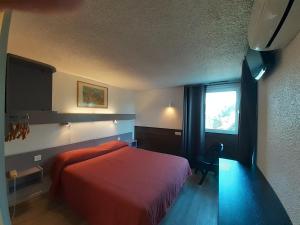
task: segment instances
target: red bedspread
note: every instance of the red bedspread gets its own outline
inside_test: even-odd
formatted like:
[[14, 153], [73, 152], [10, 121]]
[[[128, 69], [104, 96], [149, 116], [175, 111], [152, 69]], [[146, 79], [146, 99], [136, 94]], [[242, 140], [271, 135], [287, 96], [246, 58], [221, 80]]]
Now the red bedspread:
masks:
[[67, 164], [64, 168], [59, 178], [60, 182], [53, 182], [61, 184], [56, 186], [64, 200], [68, 203], [71, 208], [86, 219], [92, 225], [154, 225], [158, 224], [177, 195], [191, 172], [187, 159], [179, 157], [147, 151], [126, 146], [112, 152], [86, 160], [72, 164]]

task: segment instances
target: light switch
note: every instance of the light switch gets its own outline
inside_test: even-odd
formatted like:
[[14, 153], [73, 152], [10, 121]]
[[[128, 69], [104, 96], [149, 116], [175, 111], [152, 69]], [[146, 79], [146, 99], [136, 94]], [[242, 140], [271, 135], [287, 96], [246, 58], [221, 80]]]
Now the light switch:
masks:
[[42, 157], [41, 155], [36, 155], [35, 157], [34, 155], [34, 160], [35, 162], [40, 161], [41, 161]]

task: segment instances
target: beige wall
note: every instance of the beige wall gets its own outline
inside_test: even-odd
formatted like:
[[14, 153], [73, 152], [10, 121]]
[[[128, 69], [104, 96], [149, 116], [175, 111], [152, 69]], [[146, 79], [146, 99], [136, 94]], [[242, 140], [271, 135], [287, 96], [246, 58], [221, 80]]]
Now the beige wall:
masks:
[[282, 51], [282, 58], [278, 67], [272, 75], [264, 79], [259, 82], [259, 105], [258, 150], [258, 165], [261, 170], [276, 192], [286, 209], [294, 224], [300, 224], [300, 53], [300, 33], [295, 40], [286, 48]]
[[[58, 146], [94, 139], [116, 135], [124, 133], [133, 132], [134, 128], [134, 120], [126, 120], [124, 121], [118, 121], [118, 125], [110, 121], [80, 123], [72, 123], [71, 127], [62, 126], [58, 124], [40, 125], [35, 125], [31, 126], [31, 133], [25, 141], [18, 140], [5, 144], [5, 154], [10, 155]], [[100, 85], [104, 85], [93, 81], [67, 74], [58, 72], [54, 74], [53, 81], [53, 110], [58, 112], [81, 113], [135, 113], [134, 98], [134, 92], [106, 85], [109, 89], [108, 98], [108, 109], [99, 109], [77, 108], [77, 80]]]
[[[182, 125], [183, 101], [183, 95], [184, 91], [183, 87], [171, 87], [173, 88], [155, 89], [156, 90], [141, 91], [137, 92], [136, 97], [136, 110], [137, 116], [136, 121], [136, 125], [140, 126], [157, 127], [161, 128], [182, 129]], [[174, 107], [168, 107], [169, 103], [172, 103]]]
[[[53, 77], [53, 110], [58, 112], [81, 113], [135, 113], [134, 96], [134, 92], [104, 84], [80, 77], [60, 72], [56, 72]], [[108, 109], [94, 108], [77, 108], [77, 80], [98, 85], [107, 87], [109, 88], [108, 97]]]

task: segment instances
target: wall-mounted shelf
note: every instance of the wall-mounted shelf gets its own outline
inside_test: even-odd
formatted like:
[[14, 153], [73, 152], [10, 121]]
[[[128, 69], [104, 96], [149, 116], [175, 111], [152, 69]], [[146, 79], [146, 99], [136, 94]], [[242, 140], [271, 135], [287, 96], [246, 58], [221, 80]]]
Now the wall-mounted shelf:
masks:
[[126, 120], [132, 120], [136, 118], [135, 114], [99, 114], [77, 113], [59, 113], [51, 111], [37, 111], [27, 112], [23, 112], [7, 113], [6, 116], [6, 122], [18, 120], [18, 117], [22, 118], [23, 117], [27, 114], [29, 115], [29, 125], [46, 124], [56, 124], [69, 123], [90, 122], [103, 121]]

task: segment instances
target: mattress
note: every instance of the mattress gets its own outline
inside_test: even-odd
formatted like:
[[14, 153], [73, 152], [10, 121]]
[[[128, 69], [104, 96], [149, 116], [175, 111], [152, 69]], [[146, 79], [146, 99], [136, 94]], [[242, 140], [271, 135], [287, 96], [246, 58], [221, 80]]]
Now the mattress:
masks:
[[68, 156], [68, 160], [57, 160], [60, 161], [68, 161], [68, 163], [56, 163], [55, 174], [53, 182], [56, 186], [51, 188], [52, 194], [59, 196], [77, 213], [86, 219], [90, 225], [157, 225], [165, 215], [168, 209], [175, 200], [187, 178], [191, 174], [191, 170], [188, 161], [184, 158], [176, 156], [158, 153], [127, 146], [125, 143], [116, 141], [106, 144], [105, 148], [99, 147], [101, 153], [95, 154], [96, 150], [86, 151], [90, 157], [79, 155], [85, 160], [74, 160], [77, 156], [73, 158]]

